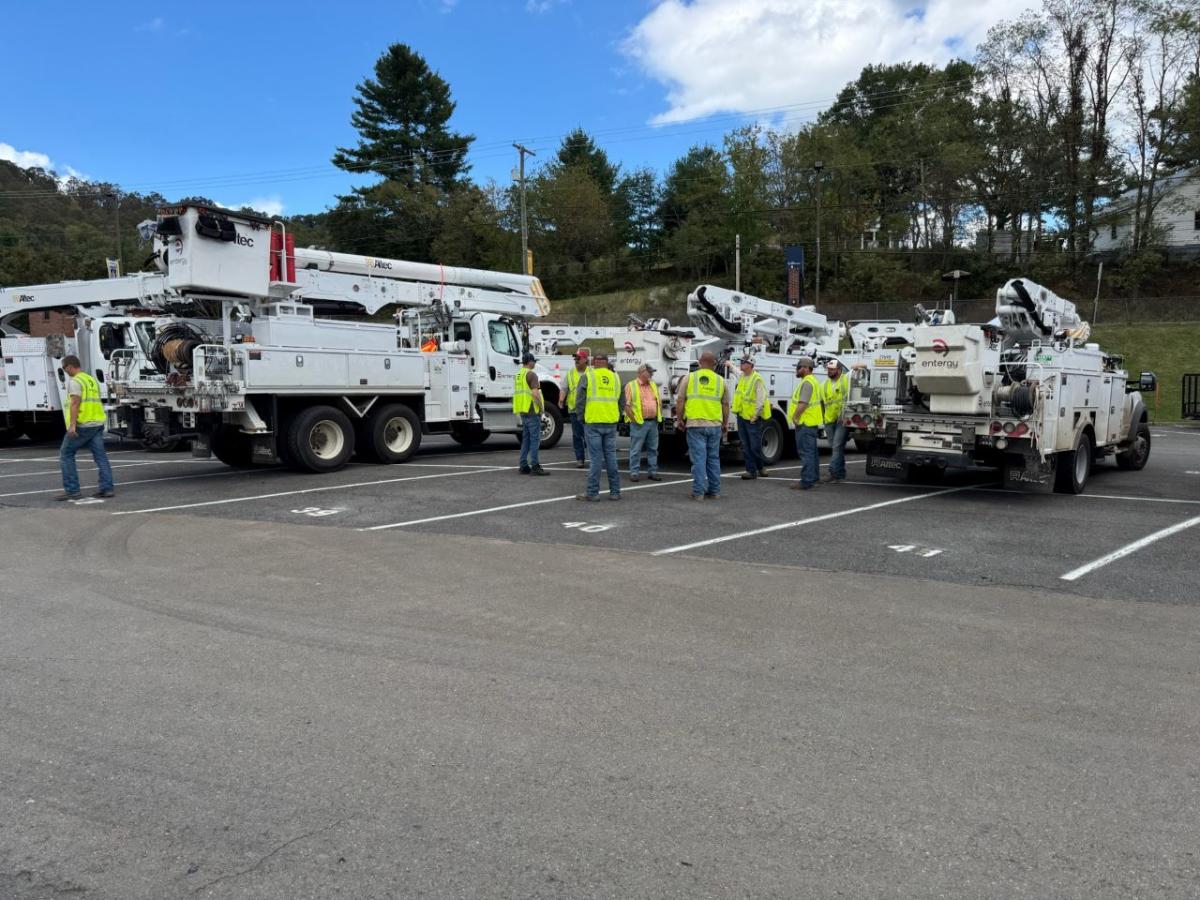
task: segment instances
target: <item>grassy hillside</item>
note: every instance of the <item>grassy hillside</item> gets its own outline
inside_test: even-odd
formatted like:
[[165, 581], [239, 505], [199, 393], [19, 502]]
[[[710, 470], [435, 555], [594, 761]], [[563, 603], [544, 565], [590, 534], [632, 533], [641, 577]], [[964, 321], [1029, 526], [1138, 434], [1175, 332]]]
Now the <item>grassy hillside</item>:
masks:
[[1131, 380], [1141, 371], [1152, 371], [1158, 376], [1159, 388], [1157, 400], [1149, 394], [1145, 398], [1153, 422], [1179, 421], [1181, 410], [1181, 382], [1183, 373], [1200, 372], [1200, 323], [1156, 323], [1150, 324], [1097, 326], [1093, 331], [1093, 339], [1107, 352], [1124, 354]]
[[695, 288], [695, 284], [688, 283], [651, 287], [641, 287], [622, 291], [552, 300], [552, 319], [582, 325], [623, 325], [628, 314], [634, 313], [643, 318], [664, 317], [676, 324], [685, 325], [686, 294]]

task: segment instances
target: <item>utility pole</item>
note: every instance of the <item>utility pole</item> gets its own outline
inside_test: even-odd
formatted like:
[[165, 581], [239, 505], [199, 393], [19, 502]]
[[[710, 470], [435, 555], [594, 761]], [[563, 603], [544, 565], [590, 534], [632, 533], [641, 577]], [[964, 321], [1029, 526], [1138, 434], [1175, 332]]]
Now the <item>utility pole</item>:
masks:
[[735, 291], [740, 292], [740, 258], [741, 248], [740, 233], [735, 236]]
[[812, 165], [816, 175], [817, 188], [816, 195], [816, 239], [815, 290], [815, 301], [814, 305], [819, 306], [820, 302], [821, 248], [821, 216], [822, 182], [821, 176], [824, 166], [823, 161], [817, 161]]
[[522, 274], [531, 275], [528, 256], [528, 236], [526, 194], [525, 163], [525, 155], [536, 156], [535, 152], [518, 143], [512, 145], [519, 151], [519, 173], [521, 208], [522, 264]]
[[121, 252], [120, 205], [120, 196], [119, 191], [106, 193], [105, 196], [113, 199], [114, 203], [115, 217], [115, 257], [117, 261], [118, 277], [123, 271]]

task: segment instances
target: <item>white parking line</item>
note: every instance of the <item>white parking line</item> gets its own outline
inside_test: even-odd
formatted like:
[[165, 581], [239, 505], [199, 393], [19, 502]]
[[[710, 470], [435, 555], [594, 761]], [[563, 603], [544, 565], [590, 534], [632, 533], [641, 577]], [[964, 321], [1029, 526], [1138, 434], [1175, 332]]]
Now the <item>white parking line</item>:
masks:
[[[130, 467], [176, 463], [185, 464], [208, 463], [214, 462], [214, 460], [198, 459], [183, 459], [179, 460], [143, 461], [111, 464], [111, 468], [116, 469]], [[44, 471], [13, 473], [0, 475], [0, 478], [9, 478], [28, 477], [48, 475], [60, 475], [62, 470], [44, 470]], [[79, 460], [76, 464], [94, 466], [94, 462]]]
[[1060, 576], [1061, 580], [1074, 581], [1089, 573], [1131, 554], [1149, 545], [1169, 536], [1192, 527], [1200, 523], [1200, 517], [1195, 517], [1153, 533], [1142, 538]]
[[229, 504], [330, 491], [398, 483], [410, 481], [481, 474], [488, 470], [471, 470], [402, 477], [355, 483], [326, 485], [310, 488], [239, 497], [134, 510], [117, 511], [111, 515], [123, 515], [144, 514]]
[[909, 496], [811, 517], [804, 519], [760, 528], [662, 549], [651, 554], [657, 556], [673, 554], [716, 544], [797, 527], [887, 507], [953, 493], [972, 490], [974, 486], [966, 486], [940, 490], [933, 492]]
[[[559, 502], [575, 499], [576, 494], [521, 502], [488, 508], [381, 525], [360, 528], [361, 531], [371, 531], [392, 529], [448, 520], [477, 516], [514, 509]], [[622, 494], [630, 491], [690, 483], [690, 478], [671, 481], [666, 481], [621, 488]]]
[[[10, 458], [0, 458], [0, 464], [9, 463], [58, 461], [59, 456], [52, 456], [50, 457], [32, 457]], [[141, 453], [145, 454], [147, 452], [141, 449], [133, 450], [106, 450], [106, 454], [110, 456], [120, 454]]]
[[[170, 481], [213, 477], [218, 476], [260, 474], [270, 471], [280, 471], [276, 469], [264, 469], [244, 470], [224, 469], [220, 471], [190, 475], [166, 476], [157, 478], [128, 481], [117, 481], [116, 486], [118, 491], [129, 485], [143, 484]], [[0, 494], [0, 498], [14, 497], [61, 492], [61, 488], [42, 489]]]

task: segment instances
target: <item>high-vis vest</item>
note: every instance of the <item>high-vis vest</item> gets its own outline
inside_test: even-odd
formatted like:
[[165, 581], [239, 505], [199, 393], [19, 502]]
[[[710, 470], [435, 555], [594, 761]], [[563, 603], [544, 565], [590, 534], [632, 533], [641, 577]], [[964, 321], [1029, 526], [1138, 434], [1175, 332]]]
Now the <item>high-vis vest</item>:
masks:
[[568, 412], [574, 412], [576, 404], [577, 390], [582, 374], [578, 369], [573, 366], [568, 370], [566, 378], [566, 389], [567, 393], [566, 408]]
[[[766, 389], [764, 379], [757, 371], [752, 371], [749, 376], [744, 376], [738, 381], [734, 394], [732, 404], [732, 413], [748, 419], [761, 415], [762, 419], [769, 419], [771, 413], [769, 397], [766, 397]], [[757, 407], [757, 384], [762, 384], [765, 398], [761, 412]]]
[[537, 411], [535, 405], [532, 389], [528, 385], [527, 376], [531, 370], [523, 367], [517, 373], [514, 378], [513, 413], [518, 415]]
[[684, 417], [688, 420], [704, 420], [721, 422], [722, 418], [722, 400], [725, 389], [725, 382], [714, 370], [700, 369], [691, 373], [688, 379]]
[[[94, 377], [80, 370], [73, 378], [81, 385], [82, 394], [77, 421], [78, 427], [95, 427], [106, 423], [106, 416], [100, 396], [99, 384]], [[65, 424], [70, 427], [70, 409], [69, 404], [63, 408]]]
[[592, 368], [588, 374], [586, 393], [587, 398], [584, 413], [584, 424], [616, 424], [620, 417], [619, 403], [620, 393], [619, 379], [614, 372], [606, 368]]
[[[639, 425], [644, 424], [644, 417], [642, 409], [641, 381], [635, 380], [626, 385], [625, 417], [627, 422], [631, 421]], [[656, 421], [662, 422], [662, 405], [658, 387], [652, 380], [648, 386], [652, 387], [656, 410]]]
[[822, 398], [824, 406], [824, 424], [830, 424], [840, 421], [842, 411], [850, 390], [850, 377], [844, 372], [838, 379], [825, 382]]
[[808, 403], [800, 418], [799, 425], [803, 426], [820, 427], [823, 423], [822, 409], [821, 405], [822, 387], [813, 374], [809, 374], [797, 382], [788, 406], [788, 421], [793, 421], [795, 411], [800, 401], [800, 395], [803, 384], [809, 383], [812, 389]]

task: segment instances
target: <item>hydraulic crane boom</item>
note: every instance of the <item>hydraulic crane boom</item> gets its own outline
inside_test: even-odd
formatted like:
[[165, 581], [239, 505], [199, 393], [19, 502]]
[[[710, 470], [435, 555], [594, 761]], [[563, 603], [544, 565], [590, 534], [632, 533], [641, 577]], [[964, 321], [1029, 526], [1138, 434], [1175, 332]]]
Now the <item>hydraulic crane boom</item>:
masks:
[[687, 301], [687, 314], [690, 321], [705, 333], [733, 342], [750, 342], [756, 337], [779, 342], [783, 351], [787, 350], [788, 339], [819, 344], [832, 337], [836, 344], [837, 323], [832, 323], [823, 315], [808, 308], [796, 307], [709, 285], [702, 285], [689, 295]]
[[152, 305], [161, 300], [166, 291], [166, 283], [163, 275], [155, 273], [137, 273], [118, 278], [74, 281], [6, 288], [0, 288], [0, 321], [14, 314], [67, 306], [81, 307], [103, 311], [111, 309], [113, 305]]

